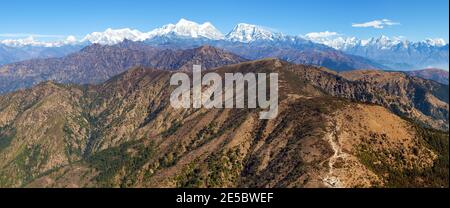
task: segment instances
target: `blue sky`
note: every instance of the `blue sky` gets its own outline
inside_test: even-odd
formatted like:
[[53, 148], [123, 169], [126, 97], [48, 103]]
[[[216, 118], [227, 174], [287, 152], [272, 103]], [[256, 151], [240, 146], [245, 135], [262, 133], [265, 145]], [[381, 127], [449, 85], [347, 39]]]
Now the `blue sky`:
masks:
[[[415, 41], [427, 38], [443, 38], [448, 42], [449, 18], [449, 0], [258, 0], [215, 0], [210, 1], [202, 0], [179, 1], [173, 0], [158, 1], [130, 0], [58, 0], [8, 0], [1, 2], [0, 11], [0, 39], [4, 39], [31, 34], [40, 34], [41, 39], [53, 39], [61, 36], [74, 35], [79, 38], [94, 31], [103, 31], [108, 28], [122, 28], [126, 27], [147, 32], [168, 23], [176, 23], [181, 17], [201, 23], [208, 21], [212, 22], [218, 29], [225, 33], [231, 30], [235, 24], [243, 22], [265, 26], [284, 33], [294, 35], [305, 34], [311, 32], [332, 31], [348, 36], [355, 36], [361, 38], [384, 35], [391, 36], [402, 36]], [[352, 27], [352, 24], [360, 24], [383, 19], [391, 20], [383, 28], [365, 27]]]

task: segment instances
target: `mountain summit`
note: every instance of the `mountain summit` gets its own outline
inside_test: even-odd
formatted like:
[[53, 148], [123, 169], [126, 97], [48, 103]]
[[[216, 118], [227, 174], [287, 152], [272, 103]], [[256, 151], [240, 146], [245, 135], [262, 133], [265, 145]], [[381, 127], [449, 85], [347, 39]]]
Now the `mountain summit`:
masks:
[[142, 41], [149, 38], [150, 36], [146, 33], [141, 32], [137, 30], [133, 30], [128, 28], [114, 30], [114, 29], [109, 28], [103, 32], [94, 32], [85, 36], [86, 37], [81, 40], [83, 42], [88, 42], [96, 44], [108, 45], [112, 45], [120, 43], [126, 40], [138, 41]]
[[231, 41], [238, 42], [242, 42], [247, 43], [260, 40], [267, 40], [271, 41], [283, 39], [284, 35], [280, 33], [276, 33], [271, 31], [270, 30], [260, 26], [243, 23], [239, 23], [241, 24], [236, 25], [233, 30], [229, 33], [227, 34], [226, 39]]
[[335, 33], [326, 32], [316, 35], [320, 33], [309, 33], [303, 37], [313, 42], [323, 44], [333, 48], [344, 52], [348, 54], [365, 57], [371, 59], [392, 69], [399, 70], [407, 70], [434, 67], [448, 69], [448, 44], [442, 39], [427, 39], [422, 41], [414, 42], [406, 40], [400, 37], [396, 37], [390, 38], [384, 35], [376, 38], [363, 39], [359, 39], [355, 37], [344, 37]]
[[93, 43], [97, 43], [105, 45], [112, 45], [117, 44], [125, 40], [138, 41], [142, 41], [153, 38], [158, 37], [171, 37], [194, 38], [204, 38], [212, 40], [219, 40], [224, 38], [224, 35], [218, 30], [210, 23], [206, 22], [202, 24], [199, 24], [195, 22], [184, 19], [180, 19], [177, 24], [168, 24], [161, 27], [153, 30], [149, 32], [143, 32], [127, 28], [114, 30], [110, 28], [103, 32], [94, 32], [86, 36], [82, 41], [83, 42], [87, 41]]
[[177, 36], [193, 38], [205, 38], [213, 40], [219, 40], [224, 38], [224, 35], [218, 30], [209, 22], [204, 22], [206, 23], [200, 24], [184, 19], [180, 19], [178, 23], [174, 24], [169, 24], [162, 27], [154, 30], [148, 33], [149, 37], [164, 36]]

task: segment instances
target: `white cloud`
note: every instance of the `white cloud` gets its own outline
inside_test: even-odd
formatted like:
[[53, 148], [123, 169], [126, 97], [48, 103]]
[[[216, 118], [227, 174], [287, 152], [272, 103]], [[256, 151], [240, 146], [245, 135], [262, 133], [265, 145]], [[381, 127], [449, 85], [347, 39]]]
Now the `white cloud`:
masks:
[[400, 25], [400, 23], [392, 21], [393, 20], [386, 19], [383, 19], [379, 20], [374, 20], [369, 22], [361, 23], [354, 23], [353, 22], [352, 27], [365, 28], [372, 27], [378, 29], [382, 29], [386, 26], [389, 26]]
[[65, 41], [68, 43], [75, 43], [77, 40], [75, 36], [70, 35], [70, 36], [67, 37]]
[[340, 35], [340, 34], [336, 32], [325, 31], [323, 32], [312, 32], [305, 35], [305, 37], [312, 39], [323, 38], [333, 37], [336, 36]]

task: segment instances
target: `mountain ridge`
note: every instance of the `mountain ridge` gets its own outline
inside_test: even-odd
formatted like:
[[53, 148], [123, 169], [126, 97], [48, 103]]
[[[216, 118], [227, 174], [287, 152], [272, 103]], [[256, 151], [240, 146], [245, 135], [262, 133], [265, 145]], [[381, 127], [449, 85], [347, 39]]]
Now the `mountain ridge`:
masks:
[[433, 80], [442, 84], [450, 85], [449, 84], [449, 72], [445, 70], [433, 68], [427, 68], [429, 69], [425, 69], [413, 71], [407, 71], [406, 73], [410, 75], [411, 76], [415, 76], [420, 77], [426, 79]]
[[[225, 35], [208, 22], [201, 24], [184, 19], [180, 19], [176, 24], [168, 24], [147, 32], [143, 32], [127, 28], [114, 30], [110, 28], [102, 32], [94, 32], [87, 35], [79, 41], [74, 40], [71, 36], [64, 41], [60, 41], [53, 44], [41, 42], [24, 40], [18, 45], [28, 44], [28, 46], [46, 46], [49, 48], [55, 48], [52, 46], [69, 46], [86, 45], [98, 43], [105, 45], [113, 45], [118, 44], [126, 40], [152, 42], [161, 45], [167, 42], [191, 43], [199, 41], [203, 44], [208, 44], [217, 46], [222, 45], [227, 41], [229, 46], [234, 43], [267, 45], [270, 41], [272, 47], [281, 46], [288, 46], [288, 48], [296, 48], [297, 43], [310, 41], [316, 44], [315, 47], [322, 50], [319, 44], [325, 45], [333, 49], [352, 55], [366, 58], [378, 63], [377, 67], [383, 66], [383, 69], [394, 69], [409, 70], [429, 67], [448, 68], [448, 44], [441, 39], [429, 39], [424, 41], [414, 42], [403, 40], [396, 38], [392, 40], [385, 36], [363, 40], [354, 37], [350, 38], [341, 37], [336, 33], [329, 32], [323, 33], [310, 33], [304, 36], [298, 35], [285, 35], [281, 33], [273, 31], [264, 27], [245, 23], [239, 23], [230, 32]], [[10, 63], [15, 60], [23, 60], [23, 58], [10, 60], [6, 55], [3, 59], [0, 55], [0, 63]], [[17, 41], [9, 40], [4, 40], [0, 45], [5, 44], [5, 46], [18, 43]], [[215, 45], [216, 42], [222, 42]]]
[[[379, 68], [377, 64], [356, 56], [350, 56], [324, 46], [317, 47], [301, 40], [294, 44], [290, 41], [282, 43], [278, 46], [266, 41], [243, 45], [239, 43], [207, 42], [192, 43], [191, 40], [180, 40], [182, 43], [169, 40], [161, 45], [157, 43], [135, 42], [126, 40], [118, 44], [112, 45], [94, 44], [87, 46], [79, 51], [60, 58], [41, 59], [31, 60], [0, 66], [0, 93], [10, 92], [20, 88], [29, 87], [46, 80], [54, 80], [64, 83], [72, 82], [78, 84], [98, 83], [104, 81], [113, 76], [120, 73], [133, 66], [139, 65], [171, 70], [189, 70], [189, 57], [194, 62], [203, 64], [206, 68], [265, 58], [276, 57], [299, 64], [308, 64], [325, 66], [337, 70], [347, 70], [363, 68]], [[198, 48], [207, 48], [208, 53], [204, 53]]]
[[322, 36], [314, 33], [305, 36], [305, 38], [314, 42], [326, 45], [349, 54], [356, 55], [368, 58], [390, 67], [391, 69], [404, 70], [412, 70], [428, 67], [435, 67], [448, 69], [448, 44], [442, 39], [427, 39], [423, 41], [413, 42], [397, 38], [392, 39], [383, 35], [377, 38], [371, 38], [366, 40], [362, 40], [355, 37], [342, 37], [333, 33], [324, 33]]
[[56, 58], [32, 60], [6, 65], [0, 67], [0, 93], [10, 92], [22, 88], [30, 87], [42, 81], [53, 80], [63, 83], [88, 84], [93, 84], [102, 82], [134, 66], [144, 66], [170, 70], [189, 70], [189, 65], [196, 64], [202, 64], [206, 69], [224, 65], [246, 61], [245, 59], [220, 49], [204, 46], [192, 49], [180, 50], [161, 49], [138, 43], [129, 41], [125, 41], [120, 44], [111, 46], [106, 45], [94, 44], [83, 48], [80, 52], [74, 53], [62, 58]]
[[[244, 109], [172, 109], [169, 104], [170, 91], [169, 80], [173, 72], [139, 67], [128, 70], [99, 85], [74, 86], [45, 82], [31, 89], [23, 90], [0, 97], [0, 142], [0, 154], [4, 160], [0, 161], [0, 186], [7, 187], [250, 187], [448, 187], [448, 158], [445, 164], [445, 152], [433, 143], [446, 144], [448, 154], [448, 137], [443, 133], [425, 129], [392, 113], [383, 107], [339, 98], [339, 92], [346, 91], [336, 86], [347, 86], [370, 94], [364, 82], [348, 80], [335, 72], [319, 67], [289, 64], [278, 59], [266, 59], [225, 66], [212, 70], [219, 73], [274, 72], [280, 73], [280, 114], [275, 120], [263, 121], [258, 119], [258, 110]], [[345, 76], [357, 81], [367, 73]], [[364, 101], [364, 97], [355, 95], [356, 100]], [[409, 172], [408, 178], [401, 177], [403, 172]], [[387, 90], [388, 95], [398, 93]], [[322, 84], [329, 83], [335, 87]]]

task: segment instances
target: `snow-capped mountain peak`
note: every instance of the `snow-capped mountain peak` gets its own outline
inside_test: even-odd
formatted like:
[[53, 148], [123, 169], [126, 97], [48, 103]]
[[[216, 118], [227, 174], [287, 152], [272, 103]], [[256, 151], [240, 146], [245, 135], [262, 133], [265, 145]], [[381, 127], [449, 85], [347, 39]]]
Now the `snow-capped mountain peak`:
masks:
[[348, 37], [335, 33], [326, 31], [328, 32], [318, 32], [305, 35], [304, 38], [313, 42], [323, 44], [352, 55], [366, 57], [383, 64], [386, 66], [396, 70], [409, 70], [413, 68], [422, 68], [429, 67], [448, 68], [448, 43], [446, 43], [444, 39], [428, 39], [415, 42], [409, 41], [402, 36], [390, 37], [383, 35], [379, 37], [364, 39], [360, 39], [353, 37]]
[[326, 45], [335, 49], [344, 49], [350, 47], [352, 47], [360, 43], [360, 39], [359, 41], [356, 37], [344, 37], [340, 35], [341, 34], [334, 32], [326, 31], [324, 32], [317, 32], [309, 33], [301, 37], [307, 40], [309, 40], [313, 42], [322, 44]]
[[21, 47], [30, 45], [31, 46], [42, 46], [42, 44], [34, 39], [32, 36], [29, 36], [29, 37], [21, 39], [11, 39], [1, 40], [0, 43], [11, 47]]
[[126, 39], [134, 41], [142, 41], [150, 37], [147, 33], [144, 33], [137, 30], [133, 30], [128, 28], [114, 30], [114, 29], [109, 28], [103, 32], [94, 32], [85, 36], [81, 41], [82, 42], [88, 41], [92, 43], [96, 43], [100, 44], [111, 45], [119, 43], [125, 40]]
[[282, 33], [276, 33], [269, 30], [260, 26], [248, 24], [246, 23], [239, 23], [239, 24], [235, 26], [233, 30], [229, 33], [227, 34], [226, 39], [230, 41], [247, 43], [259, 40], [269, 40], [271, 41], [281, 39], [284, 37]]
[[413, 45], [421, 44], [430, 47], [438, 47], [445, 46], [447, 43], [442, 39], [429, 39], [422, 41], [414, 43], [404, 39], [404, 37], [393, 37], [391, 38], [385, 35], [381, 35], [380, 37], [374, 37], [366, 39], [359, 39], [355, 37], [346, 37], [341, 35], [337, 33], [331, 32], [325, 31], [327, 32], [313, 33], [309, 33], [302, 37], [313, 42], [323, 44], [336, 49], [345, 51], [352, 48], [359, 47], [369, 47], [384, 50], [388, 50], [394, 47], [407, 48]]
[[169, 24], [162, 27], [154, 30], [148, 33], [150, 37], [166, 36], [171, 35], [184, 37], [197, 38], [205, 38], [215, 40], [219, 40], [224, 38], [224, 35], [218, 30], [210, 23], [208, 22], [201, 24], [184, 19], [180, 19], [177, 24]]
[[45, 42], [37, 40], [32, 36], [30, 36], [25, 38], [19, 39], [12, 39], [0, 40], [0, 44], [2, 44], [11, 47], [24, 47], [28, 46], [37, 47], [48, 47], [46, 48], [55, 47], [60, 47], [66, 45], [73, 45], [78, 43], [76, 38], [73, 36], [69, 36], [65, 39], [57, 41], [49, 42]]
[[223, 40], [227, 41], [248, 43], [258, 41], [278, 41], [302, 39], [326, 45], [335, 49], [346, 51], [350, 49], [370, 47], [374, 49], [387, 50], [393, 48], [428, 47], [441, 47], [448, 44], [442, 39], [427, 39], [423, 41], [415, 42], [411, 42], [400, 36], [390, 38], [384, 35], [376, 38], [363, 39], [359, 39], [355, 37], [347, 37], [339, 33], [327, 31], [309, 33], [303, 36], [286, 36], [281, 33], [274, 32], [264, 27], [245, 23], [238, 24], [225, 36], [209, 22], [201, 24], [185, 19], [180, 19], [176, 24], [168, 24], [148, 32], [142, 32], [138, 30], [126, 28], [122, 29], [113, 29], [109, 28], [102, 32], [94, 32], [87, 35], [79, 41], [74, 37], [70, 36], [66, 39], [57, 40], [52, 42], [45, 42], [34, 39], [32, 36], [21, 39], [14, 39], [0, 40], [0, 44], [12, 47], [34, 46], [43, 47], [56, 47], [86, 43], [96, 43], [106, 45], [112, 45], [117, 44], [127, 39], [133, 41], [144, 41], [150, 39], [159, 37], [170, 38], [202, 38], [210, 40]]
[[440, 38], [436, 38], [434, 39], [426, 39], [424, 42], [429, 45], [431, 46], [442, 47], [440, 46], [445, 46], [447, 44], [444, 39]]

